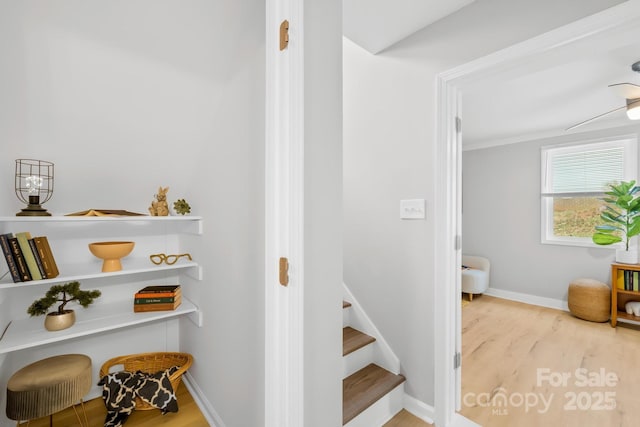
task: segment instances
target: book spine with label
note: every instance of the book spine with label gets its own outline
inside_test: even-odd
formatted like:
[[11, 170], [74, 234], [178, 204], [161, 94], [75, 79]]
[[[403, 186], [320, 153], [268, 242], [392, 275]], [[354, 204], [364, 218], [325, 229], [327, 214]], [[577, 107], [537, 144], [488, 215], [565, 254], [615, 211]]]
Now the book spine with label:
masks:
[[26, 232], [19, 232], [15, 234], [17, 240], [24, 258], [32, 280], [41, 280], [42, 276], [34, 258], [34, 254], [28, 241], [31, 237], [30, 233]]
[[20, 277], [22, 282], [30, 281], [31, 277], [24, 257], [20, 248], [18, 241], [16, 237], [9, 238], [9, 243], [14, 256]]
[[31, 249], [34, 255], [34, 258], [36, 262], [38, 268], [43, 279], [44, 279], [48, 278], [41, 259], [34, 241], [33, 239], [29, 239], [28, 242]]
[[37, 237], [34, 237], [34, 241], [46, 272], [47, 278], [54, 278], [58, 276], [59, 272], [49, 245], [46, 236], [41, 236]]
[[11, 234], [2, 234], [0, 237], [0, 244], [3, 253], [10, 273], [13, 281], [15, 283], [21, 282], [22, 280], [20, 275], [18, 269], [13, 252], [10, 245], [8, 240]]
[[179, 297], [174, 297], [152, 298], [140, 298], [136, 296], [134, 300], [134, 304], [157, 304], [168, 303], [172, 304], [175, 303], [176, 299], [179, 299]]

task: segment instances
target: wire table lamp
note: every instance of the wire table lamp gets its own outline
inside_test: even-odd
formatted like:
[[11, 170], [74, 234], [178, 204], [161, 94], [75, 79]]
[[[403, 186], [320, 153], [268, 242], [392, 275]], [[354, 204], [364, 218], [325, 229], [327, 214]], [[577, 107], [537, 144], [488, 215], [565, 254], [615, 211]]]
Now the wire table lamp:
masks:
[[54, 180], [54, 164], [47, 161], [28, 159], [17, 159], [15, 173], [15, 191], [18, 199], [28, 205], [15, 215], [18, 216], [51, 216], [51, 214], [40, 205], [45, 203], [52, 197]]

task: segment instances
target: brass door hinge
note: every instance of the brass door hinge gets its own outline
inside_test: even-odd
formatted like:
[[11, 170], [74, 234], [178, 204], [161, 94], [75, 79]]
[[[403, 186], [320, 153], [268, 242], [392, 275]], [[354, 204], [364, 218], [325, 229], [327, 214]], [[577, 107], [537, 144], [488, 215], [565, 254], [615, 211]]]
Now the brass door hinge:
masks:
[[288, 34], [289, 26], [289, 22], [288, 20], [284, 20], [280, 25], [280, 42], [279, 46], [281, 51], [287, 48], [289, 40], [289, 32]]
[[285, 257], [281, 257], [279, 261], [279, 283], [283, 286], [287, 286], [289, 282], [289, 277], [288, 272], [289, 266], [288, 259]]

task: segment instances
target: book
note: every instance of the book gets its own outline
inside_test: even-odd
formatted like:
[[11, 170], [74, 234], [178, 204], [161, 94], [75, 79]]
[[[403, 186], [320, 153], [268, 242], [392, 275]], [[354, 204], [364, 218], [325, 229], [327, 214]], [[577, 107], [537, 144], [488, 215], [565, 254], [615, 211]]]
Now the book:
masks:
[[178, 289], [174, 292], [137, 292], [134, 296], [134, 298], [138, 299], [143, 298], [170, 298], [175, 297], [181, 295], [181, 291], [182, 290]]
[[28, 242], [34, 255], [34, 258], [36, 262], [38, 268], [43, 279], [47, 278], [46, 272], [43, 264], [34, 241], [32, 237]]
[[160, 311], [170, 311], [175, 309], [180, 306], [181, 302], [181, 298], [177, 298], [173, 303], [162, 303], [140, 304], [134, 304], [134, 312], [139, 312]]
[[8, 267], [8, 269], [14, 283], [17, 283], [22, 281], [19, 273], [17, 267], [15, 259], [13, 253], [9, 244], [8, 238], [12, 236], [10, 233], [8, 234], [0, 234], [0, 245]]
[[617, 270], [617, 288], [619, 289], [623, 289], [624, 291], [625, 285], [625, 281], [624, 274], [623, 270]]
[[625, 290], [629, 290], [629, 282], [630, 284], [629, 272], [628, 270], [624, 270], [624, 275], [625, 279], [624, 284], [624, 288]]
[[13, 254], [15, 259], [18, 271], [20, 275], [21, 281], [25, 282], [27, 281], [31, 281], [31, 276], [28, 269], [26, 262], [19, 245], [17, 238], [12, 236], [8, 240]]
[[28, 240], [32, 238], [29, 232], [19, 232], [15, 234], [15, 238], [16, 237], [24, 258], [32, 280], [42, 280], [42, 276], [38, 267], [35, 259], [34, 254], [28, 242]]
[[46, 236], [39, 236], [33, 238], [40, 257], [42, 261], [44, 269], [45, 269], [47, 278], [56, 278], [59, 274], [58, 268], [54, 258], [48, 240]]
[[177, 292], [157, 293], [136, 293], [133, 297], [137, 299], [144, 298], [172, 298], [176, 296], [181, 294], [178, 290]]
[[180, 296], [170, 297], [143, 298], [135, 296], [137, 297], [134, 300], [134, 304], [172, 304], [177, 300], [175, 299], [180, 299]]
[[175, 292], [180, 290], [182, 286], [178, 285], [153, 285], [147, 286], [137, 291], [137, 293], [141, 294], [146, 293], [160, 293]]
[[124, 210], [97, 209], [88, 210], [67, 214], [64, 216], [146, 216], [145, 214], [137, 213]]

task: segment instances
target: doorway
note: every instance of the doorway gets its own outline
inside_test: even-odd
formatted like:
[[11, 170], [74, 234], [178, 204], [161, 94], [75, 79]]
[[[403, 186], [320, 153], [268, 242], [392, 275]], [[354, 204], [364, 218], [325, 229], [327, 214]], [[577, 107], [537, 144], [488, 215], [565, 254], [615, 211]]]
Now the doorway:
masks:
[[621, 29], [636, 27], [640, 18], [640, 5], [625, 3], [620, 6], [575, 22], [548, 33], [479, 59], [439, 75], [437, 79], [437, 139], [436, 204], [440, 207], [436, 220], [436, 245], [440, 250], [436, 252], [435, 261], [436, 268], [435, 275], [436, 282], [446, 285], [434, 287], [435, 318], [440, 320], [434, 333], [436, 350], [435, 367], [435, 421], [437, 425], [459, 425], [466, 420], [458, 414], [461, 403], [461, 374], [455, 367], [461, 350], [460, 343], [461, 330], [460, 277], [461, 231], [461, 160], [462, 156], [460, 134], [456, 129], [456, 119], [461, 116], [464, 129], [464, 118], [460, 113], [465, 90], [469, 90], [474, 84], [496, 82], [512, 73], [525, 73], [533, 67], [538, 67], [553, 56], [572, 56], [588, 50], [593, 43], [606, 43], [608, 36], [619, 37]]

